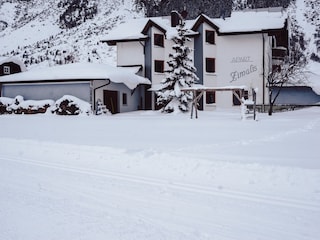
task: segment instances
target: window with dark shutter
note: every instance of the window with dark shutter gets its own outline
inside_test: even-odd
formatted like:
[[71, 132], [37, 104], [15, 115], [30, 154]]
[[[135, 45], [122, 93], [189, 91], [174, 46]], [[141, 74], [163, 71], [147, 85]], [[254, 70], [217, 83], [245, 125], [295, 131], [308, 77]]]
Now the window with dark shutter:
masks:
[[123, 105], [127, 105], [127, 95], [128, 94], [124, 93], [122, 95], [122, 103]]
[[214, 31], [206, 30], [206, 42], [210, 44], [215, 44], [215, 33]]
[[164, 47], [164, 35], [160, 34], [154, 34], [154, 45], [157, 46]]
[[206, 58], [206, 72], [211, 73], [215, 73], [215, 58]]
[[159, 73], [163, 73], [164, 71], [164, 61], [160, 60], [155, 60], [154, 64], [155, 66], [155, 72]]

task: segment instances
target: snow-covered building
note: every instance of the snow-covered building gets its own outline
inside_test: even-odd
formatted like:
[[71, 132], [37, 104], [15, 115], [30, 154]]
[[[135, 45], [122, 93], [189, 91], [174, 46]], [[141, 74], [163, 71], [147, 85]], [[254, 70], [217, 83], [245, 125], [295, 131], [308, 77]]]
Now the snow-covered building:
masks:
[[96, 102], [100, 99], [112, 113], [126, 112], [140, 109], [144, 109], [144, 98], [145, 87], [151, 84], [149, 80], [136, 74], [140, 69], [140, 67], [130, 67], [124, 68], [114, 67], [104, 64], [82, 63], [76, 63], [26, 71], [19, 73], [0, 77], [1, 94], [0, 96], [13, 98], [19, 95], [23, 96], [24, 99], [39, 100], [49, 99], [56, 100], [65, 95], [71, 95], [90, 103], [95, 111]]
[[13, 74], [26, 71], [26, 67], [25, 66], [18, 58], [14, 57], [0, 57], [0, 76]]
[[[288, 26], [286, 14], [278, 8], [237, 12], [232, 13], [231, 17], [214, 19], [202, 14], [196, 19], [186, 21], [189, 36], [191, 40], [188, 44], [194, 50], [192, 56], [199, 80], [199, 84], [210, 87], [246, 86], [250, 89], [258, 89], [257, 104], [264, 105], [268, 103], [268, 97], [266, 85], [266, 77], [273, 64], [277, 64], [288, 52]], [[176, 31], [177, 17], [174, 12], [172, 16], [137, 19], [121, 24], [101, 41], [117, 47], [117, 66], [124, 66], [141, 65], [143, 75], [152, 81], [151, 89], [156, 90], [161, 80], [165, 78], [166, 63], [173, 44], [172, 37]], [[240, 103], [230, 91], [222, 91], [220, 92], [208, 92], [200, 102], [201, 108], [207, 110], [217, 107], [231, 107]], [[149, 109], [156, 109], [155, 98], [155, 93], [147, 90], [145, 106]]]

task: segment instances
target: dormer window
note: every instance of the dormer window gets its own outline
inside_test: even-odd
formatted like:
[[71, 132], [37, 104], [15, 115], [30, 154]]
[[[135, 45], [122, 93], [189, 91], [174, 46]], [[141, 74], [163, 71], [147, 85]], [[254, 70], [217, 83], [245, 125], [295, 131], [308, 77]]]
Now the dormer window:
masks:
[[206, 30], [206, 42], [209, 44], [215, 44], [215, 33], [214, 31]]
[[3, 71], [4, 74], [10, 74], [10, 66], [4, 66]]
[[154, 34], [154, 45], [157, 46], [164, 47], [164, 35], [162, 34]]

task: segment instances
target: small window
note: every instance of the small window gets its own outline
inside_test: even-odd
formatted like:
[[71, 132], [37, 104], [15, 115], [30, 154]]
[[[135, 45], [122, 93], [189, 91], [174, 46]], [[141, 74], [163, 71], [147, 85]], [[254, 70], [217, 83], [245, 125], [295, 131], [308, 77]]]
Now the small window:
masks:
[[3, 70], [4, 72], [4, 74], [10, 74], [10, 66], [4, 66]]
[[160, 34], [154, 34], [154, 45], [157, 46], [164, 47], [164, 35]]
[[215, 58], [206, 58], [206, 72], [210, 73], [214, 73], [215, 71]]
[[213, 31], [206, 30], [206, 42], [210, 44], [215, 44], [215, 32]]
[[124, 93], [122, 95], [122, 103], [123, 105], [127, 105], [127, 95], [128, 94]]
[[154, 62], [155, 66], [155, 72], [162, 73], [164, 72], [164, 61], [160, 60], [155, 60], [155, 64]]
[[206, 92], [206, 104], [212, 104], [216, 103], [216, 101], [215, 92]]

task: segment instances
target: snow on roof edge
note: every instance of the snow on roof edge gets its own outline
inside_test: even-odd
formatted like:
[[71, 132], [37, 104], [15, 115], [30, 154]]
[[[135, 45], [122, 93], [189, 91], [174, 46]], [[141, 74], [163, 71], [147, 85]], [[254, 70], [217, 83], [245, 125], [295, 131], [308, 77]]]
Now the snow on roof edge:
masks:
[[2, 76], [0, 78], [0, 83], [12, 83], [48, 81], [75, 80], [95, 80], [108, 79], [112, 82], [117, 83], [122, 83], [132, 90], [140, 84], [151, 84], [150, 80], [135, 74], [138, 71], [136, 66], [133, 68], [115, 67], [105, 64], [83, 63], [75, 63], [73, 64], [69, 64], [51, 67], [36, 69], [10, 75]]
[[8, 62], [12, 62], [20, 66], [22, 72], [23, 72], [27, 71], [27, 69], [25, 65], [24, 65], [22, 61], [15, 57], [11, 56], [12, 57], [1, 57], [0, 60], [0, 65], [1, 65]]
[[[242, 33], [262, 31], [266, 30], [283, 28], [285, 25], [285, 20], [287, 16], [285, 12], [278, 9], [273, 10], [269, 8], [267, 9], [263, 9], [259, 11], [234, 11], [231, 16], [224, 19], [220, 18], [211, 18], [203, 14], [199, 15], [197, 18], [190, 20], [186, 20], [187, 26], [190, 31], [190, 35], [198, 34], [192, 30], [194, 26], [197, 22], [200, 16], [204, 17], [213, 24], [219, 28], [219, 32], [224, 33]], [[100, 40], [104, 42], [132, 40], [133, 39], [139, 39], [146, 36], [142, 34], [143, 29], [151, 22], [164, 29], [169, 36], [172, 36], [172, 32], [174, 28], [171, 27], [170, 20], [170, 16], [163, 16], [161, 17], [154, 17], [134, 19], [121, 24], [109, 32], [107, 36]]]

